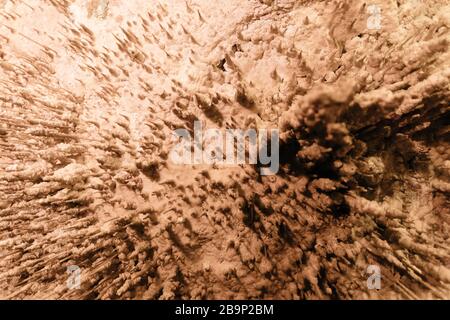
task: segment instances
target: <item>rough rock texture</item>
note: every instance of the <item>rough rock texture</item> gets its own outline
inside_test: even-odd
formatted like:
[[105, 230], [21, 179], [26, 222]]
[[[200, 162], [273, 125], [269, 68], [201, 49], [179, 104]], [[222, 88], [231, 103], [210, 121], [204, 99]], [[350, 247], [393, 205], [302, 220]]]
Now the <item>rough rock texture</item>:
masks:
[[[159, 1], [79, 0], [20, 1], [0, 0], [0, 297], [10, 299], [33, 298], [92, 299], [159, 299], [190, 298], [253, 299], [450, 298], [449, 192], [450, 188], [449, 114], [450, 94], [450, 5], [447, 0], [372, 1], [381, 7], [382, 23], [381, 30], [367, 30], [367, 1], [221, 0], [169, 0]], [[168, 162], [174, 128], [192, 130], [195, 119], [212, 128], [279, 128], [281, 133], [281, 168], [276, 176], [261, 176], [254, 165], [228, 167], [200, 165], [180, 166]], [[382, 290], [367, 289], [367, 265], [381, 266]], [[69, 289], [66, 284], [69, 265], [80, 266], [82, 273], [81, 289]]]

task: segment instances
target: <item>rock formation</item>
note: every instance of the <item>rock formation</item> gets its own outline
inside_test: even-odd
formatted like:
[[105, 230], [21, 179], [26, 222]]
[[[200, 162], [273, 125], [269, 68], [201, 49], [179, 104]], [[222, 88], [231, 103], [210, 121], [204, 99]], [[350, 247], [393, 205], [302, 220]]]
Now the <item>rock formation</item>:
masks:
[[[450, 298], [450, 172], [449, 129], [450, 107], [450, 6], [446, 0], [420, 1], [356, 0], [334, 1], [302, 0], [151, 0], [48, 0], [0, 0], [0, 297], [7, 299], [41, 298], [48, 299], [446, 299]], [[261, 176], [257, 165], [174, 165], [168, 156], [174, 144], [172, 132], [182, 127], [192, 133], [194, 121], [201, 121], [207, 129], [280, 128], [280, 169], [276, 175]], [[380, 266], [381, 290], [371, 290], [367, 285], [369, 265]], [[81, 286], [75, 289], [67, 286], [68, 265], [81, 269]]]

